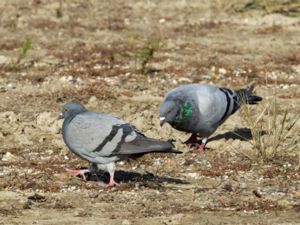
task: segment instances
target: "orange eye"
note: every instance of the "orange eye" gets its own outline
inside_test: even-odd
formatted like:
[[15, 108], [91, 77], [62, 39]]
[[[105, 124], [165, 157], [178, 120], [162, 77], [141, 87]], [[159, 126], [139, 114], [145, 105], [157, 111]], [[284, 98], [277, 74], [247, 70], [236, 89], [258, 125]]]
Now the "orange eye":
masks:
[[70, 111], [66, 108], [65, 107], [63, 111], [66, 112]]

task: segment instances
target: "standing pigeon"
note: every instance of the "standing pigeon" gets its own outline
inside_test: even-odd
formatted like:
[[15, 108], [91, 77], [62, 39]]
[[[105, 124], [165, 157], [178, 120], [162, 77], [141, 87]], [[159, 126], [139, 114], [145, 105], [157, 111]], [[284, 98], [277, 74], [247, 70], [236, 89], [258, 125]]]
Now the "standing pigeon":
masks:
[[166, 122], [176, 129], [182, 131], [192, 133], [191, 137], [184, 144], [193, 144], [198, 143], [197, 139], [198, 135], [202, 138], [199, 148], [199, 151], [204, 151], [208, 138], [228, 117], [236, 112], [243, 103], [250, 104], [256, 104], [263, 99], [261, 97], [252, 95], [252, 93], [254, 86], [251, 86], [245, 89], [236, 90], [236, 91], [225, 88], [217, 87], [205, 84], [187, 84], [173, 89], [166, 94], [164, 101], [160, 108], [160, 124], [161, 126]]
[[[97, 169], [102, 169], [106, 171], [110, 174], [110, 180], [106, 187], [111, 187], [115, 185], [119, 186], [119, 184], [114, 181], [115, 163], [116, 161], [123, 160], [132, 157], [136, 157], [146, 153], [154, 152], [173, 153], [182, 153], [179, 151], [175, 150], [173, 145], [169, 142], [152, 139], [147, 137], [139, 131], [133, 126], [120, 119], [108, 114], [97, 112], [90, 112], [83, 106], [79, 103], [72, 101], [64, 105], [60, 114], [60, 118], [64, 118], [62, 133], [64, 141], [71, 151], [80, 157], [92, 163], [93, 167], [96, 165]], [[84, 173], [91, 171], [89, 170], [72, 170], [72, 175], [81, 175], [85, 178]]]

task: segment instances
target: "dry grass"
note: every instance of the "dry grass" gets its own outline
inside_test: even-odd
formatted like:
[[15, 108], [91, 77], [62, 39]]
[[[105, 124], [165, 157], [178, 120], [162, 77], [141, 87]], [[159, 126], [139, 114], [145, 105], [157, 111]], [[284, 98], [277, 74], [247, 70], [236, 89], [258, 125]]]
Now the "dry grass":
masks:
[[262, 10], [266, 14], [278, 13], [287, 16], [295, 17], [300, 15], [300, 2], [297, 0], [253, 0], [249, 1], [230, 1], [230, 3], [226, 8], [227, 10], [236, 12], [241, 13], [253, 10]]
[[[238, 151], [247, 157], [252, 160], [263, 162], [276, 160], [283, 156], [290, 154], [296, 154], [300, 157], [299, 151], [300, 131], [295, 125], [299, 119], [300, 115], [291, 114], [286, 110], [281, 110], [277, 103], [277, 97], [275, 93], [273, 97], [274, 98], [266, 100], [260, 105], [264, 108], [259, 112], [253, 111], [250, 105], [245, 105], [241, 111], [241, 115], [250, 129], [252, 134], [252, 140], [248, 140], [255, 152], [250, 154], [240, 151]], [[299, 157], [298, 163], [300, 163], [300, 159]]]

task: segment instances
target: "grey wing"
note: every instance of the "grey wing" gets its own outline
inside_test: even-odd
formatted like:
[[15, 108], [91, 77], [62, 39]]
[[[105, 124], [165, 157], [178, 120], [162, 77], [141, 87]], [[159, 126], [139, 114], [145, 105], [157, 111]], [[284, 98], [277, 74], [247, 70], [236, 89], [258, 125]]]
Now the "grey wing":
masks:
[[[95, 153], [99, 151], [99, 153], [104, 152], [109, 152], [111, 156], [130, 155], [145, 153], [154, 151], [159, 152], [169, 151], [178, 152], [173, 150], [173, 146], [170, 142], [161, 141], [153, 139], [147, 137], [138, 130], [133, 126], [127, 123], [115, 126], [112, 129], [116, 131], [111, 133], [111, 137], [106, 144], [94, 151]], [[119, 134], [121, 135], [114, 135]]]
[[[90, 157], [96, 150], [98, 156], [105, 156], [110, 155], [112, 151], [113, 151], [122, 135], [121, 130], [117, 129], [118, 127], [125, 123], [125, 122], [117, 118], [107, 114], [101, 113], [86, 112], [77, 115], [69, 124], [64, 133], [64, 137], [68, 146], [76, 153], [82, 156], [88, 154]], [[98, 151], [99, 149], [104, 151]]]
[[202, 118], [201, 122], [206, 124], [206, 126], [215, 129], [227, 119], [231, 115], [240, 107], [237, 100], [237, 96], [235, 92], [229, 89], [209, 86], [207, 89], [202, 90], [197, 93], [198, 98], [199, 108]]
[[[77, 116], [73, 119], [68, 128], [67, 133], [70, 144], [70, 148], [77, 154], [90, 161], [96, 161], [100, 158], [144, 153], [153, 151], [162, 152], [167, 151], [178, 152], [173, 149], [173, 145], [168, 142], [152, 139], [145, 136], [133, 126], [117, 118], [106, 115], [100, 115], [88, 113], [84, 113]], [[73, 135], [68, 135], [69, 132]]]
[[68, 145], [77, 154], [84, 158], [109, 157], [107, 156], [117, 155], [134, 154], [143, 153], [151, 151], [161, 151], [173, 149], [172, 144], [165, 142], [152, 139], [146, 137], [133, 126], [115, 117], [105, 114], [87, 112], [77, 115], [70, 123], [65, 133]]
[[239, 104], [238, 96], [236, 92], [227, 88], [218, 88], [218, 92], [220, 96], [220, 91], [226, 98], [226, 108], [223, 115], [222, 116], [221, 120], [220, 118], [220, 123], [223, 123], [228, 117], [236, 112], [240, 107], [240, 102]]

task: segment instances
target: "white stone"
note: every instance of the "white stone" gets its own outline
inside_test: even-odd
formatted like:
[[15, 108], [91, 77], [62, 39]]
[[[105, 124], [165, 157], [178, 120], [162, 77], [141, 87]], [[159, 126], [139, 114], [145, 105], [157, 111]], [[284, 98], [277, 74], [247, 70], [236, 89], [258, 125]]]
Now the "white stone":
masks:
[[15, 161], [19, 158], [17, 157], [11, 153], [10, 152], [6, 152], [6, 154], [2, 157], [2, 161], [11, 162]]
[[7, 57], [2, 55], [0, 55], [0, 65], [9, 64], [11, 60]]

